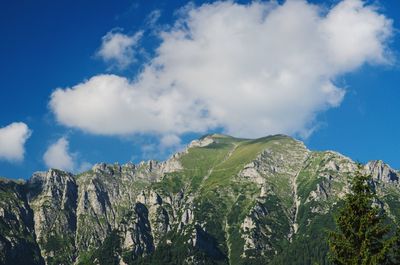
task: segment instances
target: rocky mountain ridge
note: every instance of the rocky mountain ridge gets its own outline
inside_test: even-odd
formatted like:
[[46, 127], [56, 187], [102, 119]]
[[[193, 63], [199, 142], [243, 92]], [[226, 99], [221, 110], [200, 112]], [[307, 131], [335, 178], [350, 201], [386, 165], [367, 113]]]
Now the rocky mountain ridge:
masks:
[[[0, 181], [0, 264], [312, 264], [316, 262], [328, 265], [323, 229], [333, 228], [333, 216], [344, 195], [348, 192], [350, 179], [357, 171], [359, 166], [349, 158], [332, 151], [316, 152], [308, 150], [302, 142], [283, 135], [276, 135], [253, 140], [236, 138], [222, 135], [210, 135], [194, 141], [182, 152], [174, 155], [165, 162], [150, 161], [137, 164], [97, 164], [90, 170], [77, 175], [55, 169], [36, 173], [24, 184], [4, 179]], [[388, 212], [392, 222], [398, 223], [400, 216], [400, 194], [399, 173], [381, 161], [372, 161], [362, 166], [362, 172], [372, 175], [382, 208]]]

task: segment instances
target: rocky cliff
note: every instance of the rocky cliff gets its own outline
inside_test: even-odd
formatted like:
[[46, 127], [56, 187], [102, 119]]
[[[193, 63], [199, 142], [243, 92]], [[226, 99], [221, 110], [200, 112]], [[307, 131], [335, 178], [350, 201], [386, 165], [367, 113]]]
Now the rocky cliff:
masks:
[[[44, 172], [35, 173], [27, 182], [17, 182], [4, 179], [0, 181], [0, 264], [315, 264], [328, 264], [325, 229], [334, 227], [333, 216], [343, 197], [349, 190], [349, 182], [359, 167], [354, 161], [335, 152], [314, 152], [307, 149], [302, 142], [283, 135], [271, 136], [255, 140], [239, 139], [222, 135], [209, 135], [191, 143], [186, 150], [173, 156], [165, 162], [150, 161], [137, 164], [97, 164], [89, 171], [76, 175], [54, 169]], [[381, 161], [372, 161], [361, 167], [365, 173], [372, 175], [382, 209], [386, 210], [392, 222], [398, 222], [400, 217], [400, 196], [399, 173]]]

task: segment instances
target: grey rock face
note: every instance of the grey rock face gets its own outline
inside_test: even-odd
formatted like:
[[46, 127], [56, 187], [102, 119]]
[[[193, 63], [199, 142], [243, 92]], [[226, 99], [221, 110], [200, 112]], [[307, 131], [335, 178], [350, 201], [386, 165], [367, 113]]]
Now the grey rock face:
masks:
[[34, 226], [38, 243], [41, 249], [41, 253], [47, 263], [70, 263], [74, 261], [76, 257], [75, 236], [77, 224], [76, 217], [77, 186], [73, 175], [57, 170], [50, 169], [48, 172], [43, 172], [35, 173], [29, 181], [27, 185], [29, 191], [27, 195], [29, 204], [33, 211]]
[[13, 264], [17, 265], [30, 264], [44, 264], [44, 261], [41, 256], [39, 247], [35, 240], [35, 234], [33, 218], [33, 213], [26, 200], [25, 191], [23, 184], [19, 184], [12, 181], [4, 180], [0, 180], [0, 264]]
[[386, 164], [382, 161], [378, 160], [376, 161], [371, 161], [366, 164], [364, 168], [367, 174], [370, 174], [375, 180], [385, 182], [383, 183], [388, 183], [399, 184], [399, 177], [398, 172], [397, 172], [391, 168]]
[[151, 227], [149, 220], [149, 213], [147, 208], [144, 204], [140, 203], [136, 203], [132, 215], [127, 218], [122, 224], [120, 229], [123, 235], [123, 248], [128, 251], [132, 251], [133, 258], [136, 258], [144, 254], [148, 254], [154, 251], [154, 243], [152, 234]]

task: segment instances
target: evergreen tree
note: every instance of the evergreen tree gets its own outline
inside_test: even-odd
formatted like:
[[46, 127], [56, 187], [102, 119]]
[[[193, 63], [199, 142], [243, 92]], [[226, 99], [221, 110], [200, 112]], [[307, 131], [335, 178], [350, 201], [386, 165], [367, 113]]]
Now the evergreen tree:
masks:
[[371, 178], [359, 173], [353, 179], [351, 187], [351, 191], [345, 198], [344, 205], [336, 219], [338, 231], [329, 233], [329, 239], [330, 259], [334, 264], [347, 265], [365, 265], [384, 264], [388, 262], [388, 254], [393, 244], [393, 240], [388, 238], [388, 234], [390, 230], [390, 226], [385, 223], [386, 216], [384, 212], [373, 204], [376, 198], [375, 192], [371, 185]]
[[396, 265], [400, 264], [400, 227], [397, 227], [396, 232], [394, 237], [392, 237], [393, 244], [388, 256], [389, 256], [388, 260], [386, 263], [386, 264], [391, 265]]

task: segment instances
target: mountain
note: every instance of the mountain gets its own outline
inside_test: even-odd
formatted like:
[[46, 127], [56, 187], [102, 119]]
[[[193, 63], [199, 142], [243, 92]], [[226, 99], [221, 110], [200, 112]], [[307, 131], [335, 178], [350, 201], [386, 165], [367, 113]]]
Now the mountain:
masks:
[[[308, 150], [303, 143], [287, 136], [277, 135], [252, 140], [214, 134], [206, 136], [192, 142], [185, 151], [176, 154], [164, 162], [150, 161], [137, 164], [97, 164], [90, 170], [77, 175], [55, 169], [36, 173], [26, 182], [0, 179], [0, 264], [219, 264], [329, 264], [327, 258], [326, 229], [334, 228], [333, 217], [349, 189], [349, 184], [358, 167], [357, 163], [338, 153], [330, 151], [318, 152]], [[378, 204], [387, 212], [391, 222], [400, 222], [400, 174], [381, 161], [372, 161], [362, 166], [364, 173], [372, 175], [374, 187], [379, 197]]]

